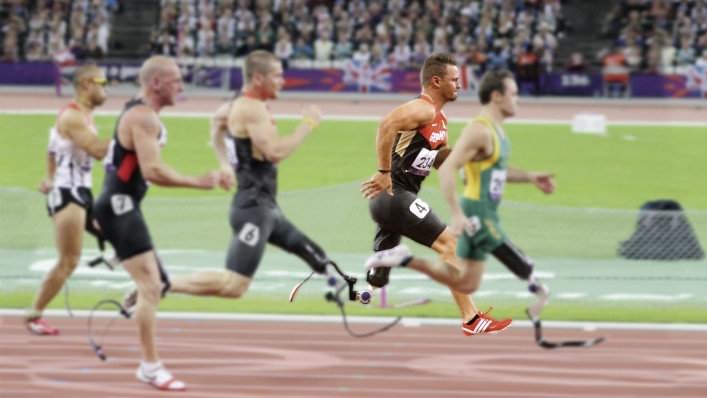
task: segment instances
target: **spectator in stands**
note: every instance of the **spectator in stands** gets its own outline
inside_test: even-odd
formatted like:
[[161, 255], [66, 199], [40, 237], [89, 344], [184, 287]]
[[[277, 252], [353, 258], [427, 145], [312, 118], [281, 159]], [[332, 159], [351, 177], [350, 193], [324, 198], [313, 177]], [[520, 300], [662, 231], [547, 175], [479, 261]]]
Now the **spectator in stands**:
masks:
[[350, 59], [353, 53], [353, 47], [350, 40], [343, 34], [338, 34], [337, 41], [334, 47], [332, 55], [334, 60], [346, 60]]
[[310, 60], [314, 58], [314, 50], [303, 35], [300, 35], [297, 39], [293, 51], [292, 59], [306, 59]]
[[537, 49], [526, 46], [516, 59], [516, 74], [519, 85], [521, 88], [525, 82], [532, 86], [531, 93], [535, 96], [539, 96], [541, 93], [540, 77], [541, 73], [540, 68], [540, 54]]
[[702, 67], [707, 68], [707, 49], [703, 50], [701, 57], [696, 60], [695, 65]]
[[369, 44], [365, 43], [361, 43], [351, 58], [355, 61], [365, 64], [369, 63], [371, 59], [371, 53], [369, 48]]
[[676, 62], [678, 66], [685, 66], [694, 64], [696, 60], [696, 55], [695, 50], [692, 46], [688, 38], [683, 38], [680, 43], [680, 47], [677, 51], [676, 56]]
[[332, 55], [334, 48], [334, 44], [330, 38], [330, 31], [324, 30], [319, 32], [319, 37], [315, 40], [314, 45], [314, 59], [318, 61], [328, 61], [332, 59]]
[[565, 71], [571, 73], [577, 73], [579, 74], [587, 72], [587, 66], [584, 55], [580, 52], [573, 52], [570, 56], [568, 61], [565, 66]]
[[608, 97], [621, 96], [628, 94], [629, 79], [630, 79], [628, 66], [626, 60], [626, 58], [621, 48], [617, 46], [613, 46], [610, 52], [602, 60], [603, 67], [602, 71], [604, 87], [604, 95]]
[[292, 56], [294, 52], [293, 45], [289, 34], [284, 28], [280, 27], [278, 31], [278, 40], [275, 45], [274, 51], [274, 55], [283, 63], [284, 68], [288, 68], [288, 61]]

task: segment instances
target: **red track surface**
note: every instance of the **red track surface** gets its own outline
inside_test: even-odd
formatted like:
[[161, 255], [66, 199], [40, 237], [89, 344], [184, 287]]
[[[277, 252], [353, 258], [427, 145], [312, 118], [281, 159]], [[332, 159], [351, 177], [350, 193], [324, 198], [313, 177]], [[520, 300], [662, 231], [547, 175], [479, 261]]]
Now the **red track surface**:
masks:
[[[26, 332], [19, 317], [2, 317], [0, 327], [0, 396], [4, 398], [92, 398], [169, 396], [214, 398], [253, 397], [570, 397], [707, 397], [707, 335], [703, 332], [627, 331], [608, 330], [590, 333], [573, 330], [547, 330], [547, 339], [586, 338], [600, 333], [609, 337], [603, 345], [588, 349], [544, 350], [535, 345], [528, 328], [512, 328], [500, 335], [464, 337], [457, 328], [448, 326], [396, 327], [381, 335], [365, 339], [355, 339], [346, 334], [341, 325], [329, 323], [285, 323], [273, 321], [194, 321], [160, 320], [158, 334], [162, 360], [174, 374], [188, 383], [189, 391], [167, 393], [154, 390], [136, 380], [133, 375], [139, 359], [135, 324], [124, 320], [116, 321], [103, 343], [110, 360], [103, 364], [93, 354], [86, 341], [86, 319], [51, 319], [63, 331], [59, 337], [37, 337]], [[365, 331], [381, 325], [353, 324], [356, 330]]]

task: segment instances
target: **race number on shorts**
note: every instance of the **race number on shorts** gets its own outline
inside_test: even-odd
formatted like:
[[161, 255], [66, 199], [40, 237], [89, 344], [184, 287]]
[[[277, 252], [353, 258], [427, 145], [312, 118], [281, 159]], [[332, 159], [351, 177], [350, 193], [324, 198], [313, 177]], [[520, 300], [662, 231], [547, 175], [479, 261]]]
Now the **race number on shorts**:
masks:
[[246, 223], [243, 227], [238, 235], [239, 240], [249, 246], [254, 247], [258, 243], [259, 239], [259, 227], [251, 223]]
[[134, 204], [132, 199], [129, 195], [121, 194], [116, 194], [111, 196], [111, 206], [113, 211], [115, 215], [121, 215], [129, 212], [134, 209]]
[[409, 207], [409, 209], [417, 218], [423, 219], [428, 214], [430, 210], [430, 206], [419, 198], [414, 200]]

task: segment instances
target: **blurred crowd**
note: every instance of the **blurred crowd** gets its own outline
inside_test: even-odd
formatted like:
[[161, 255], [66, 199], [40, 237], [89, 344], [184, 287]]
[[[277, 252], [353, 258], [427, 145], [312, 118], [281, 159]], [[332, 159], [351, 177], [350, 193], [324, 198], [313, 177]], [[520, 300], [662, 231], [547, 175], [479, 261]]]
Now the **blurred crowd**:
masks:
[[110, 14], [118, 10], [120, 6], [119, 0], [15, 0], [0, 2], [0, 41], [2, 48], [0, 59], [4, 61], [16, 61], [23, 60], [34, 61], [55, 59], [59, 63], [75, 60], [100, 59], [107, 53], [110, 30]]
[[707, 0], [620, 0], [608, 15], [603, 31], [604, 35], [612, 40], [612, 46], [608, 48], [600, 55], [606, 66], [617, 65], [623, 66], [630, 72], [673, 73], [691, 65], [707, 66]]
[[326, 65], [333, 61], [350, 59], [374, 63], [385, 61], [391, 66], [399, 68], [418, 68], [427, 56], [436, 52], [450, 52], [456, 56], [460, 64], [470, 64], [480, 69], [513, 67], [519, 62], [532, 61], [544, 69], [552, 69], [559, 39], [563, 35], [565, 24], [560, 0], [393, 0], [387, 1], [357, 0], [161, 0], [162, 5], [159, 30], [153, 36], [153, 52], [166, 55], [203, 57], [220, 56], [242, 56], [255, 49], [271, 50], [286, 63]]

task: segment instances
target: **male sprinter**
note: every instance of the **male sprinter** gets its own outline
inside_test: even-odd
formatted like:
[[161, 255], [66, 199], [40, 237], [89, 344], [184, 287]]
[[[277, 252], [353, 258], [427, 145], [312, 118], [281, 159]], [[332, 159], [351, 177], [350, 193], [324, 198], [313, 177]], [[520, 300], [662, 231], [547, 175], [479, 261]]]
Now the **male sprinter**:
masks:
[[[501, 228], [497, 209], [500, 204], [506, 182], [532, 183], [545, 194], [554, 193], [555, 185], [552, 173], [527, 171], [508, 165], [510, 142], [502, 127], [504, 120], [515, 115], [517, 111], [518, 87], [511, 73], [503, 69], [486, 73], [480, 81], [479, 96], [482, 107], [481, 113], [467, 125], [455, 147], [439, 171], [441, 188], [452, 212], [452, 231], [460, 237], [457, 246], [457, 255], [469, 266], [483, 268], [486, 254], [490, 253], [519, 278], [528, 282], [528, 289], [539, 297], [538, 304], [530, 308], [531, 315], [536, 319], [550, 292], [533, 274], [533, 262], [512, 244]], [[461, 204], [456, 200], [456, 174], [463, 167], [466, 181]]]
[[[417, 259], [410, 264], [411, 268], [430, 271], [426, 273], [436, 280], [448, 286], [462, 314], [462, 330], [465, 335], [500, 332], [510, 326], [511, 319], [498, 321], [477, 310], [470, 296], [477, 289], [482, 275], [476, 267], [461, 266], [454, 253], [457, 239], [452, 232], [431, 210], [429, 205], [417, 196], [424, 180], [430, 173], [431, 169], [440, 167], [450, 152], [447, 142], [447, 121], [442, 109], [445, 104], [455, 100], [460, 87], [458, 69], [452, 56], [445, 54], [435, 54], [426, 59], [421, 72], [422, 93], [419, 97], [396, 108], [383, 119], [379, 127], [377, 137], [378, 172], [368, 181], [364, 182], [361, 190], [365, 197], [370, 199], [369, 208], [372, 218], [378, 225], [374, 243], [374, 250], [381, 253], [398, 246], [403, 235], [434, 250], [440, 255], [442, 262], [433, 264]], [[376, 287], [387, 285], [389, 269], [386, 262], [374, 260], [368, 262], [370, 270], [367, 277], [370, 284]]]
[[[528, 172], [508, 165], [510, 143], [501, 126], [503, 121], [517, 112], [518, 87], [509, 71], [490, 71], [480, 81], [479, 95], [483, 108], [480, 115], [469, 123], [463, 131], [459, 140], [443, 165], [438, 169], [443, 193], [452, 211], [453, 218], [452, 232], [460, 236], [457, 246], [457, 253], [465, 267], [478, 269], [481, 274], [485, 266], [485, 257], [488, 252], [492, 254], [518, 277], [529, 282], [529, 290], [539, 296], [539, 305], [531, 309], [531, 315], [537, 316], [548, 296], [547, 288], [533, 276], [533, 263], [509, 241], [501, 228], [497, 212], [506, 182], [531, 182], [546, 194], [553, 193], [555, 186], [551, 173], [541, 172]], [[436, 270], [422, 267], [423, 262], [410, 256], [409, 250], [402, 244], [370, 260], [378, 265], [383, 264], [390, 266], [406, 265], [431, 273]], [[464, 166], [466, 180], [464, 194], [461, 206], [456, 199], [456, 173]]]
[[[222, 187], [228, 187], [231, 183], [234, 168], [237, 179], [238, 188], [233, 200], [230, 212], [230, 222], [233, 233], [227, 255], [225, 271], [201, 271], [185, 277], [173, 277], [171, 292], [234, 298], [240, 298], [245, 294], [260, 263], [268, 242], [299, 257], [317, 273], [324, 273], [330, 261], [323, 250], [289, 221], [282, 212], [276, 200], [277, 186], [277, 164], [291, 155], [318, 125], [321, 117], [320, 110], [314, 106], [304, 107], [302, 120], [292, 134], [280, 137], [266, 101], [276, 99], [284, 84], [282, 63], [271, 53], [260, 49], [249, 54], [246, 58], [243, 71], [244, 83], [242, 94], [229, 105], [222, 105], [212, 123], [213, 146], [221, 167], [219, 182]], [[227, 126], [222, 123], [223, 119], [217, 116], [228, 111]]]
[[75, 93], [74, 99], [59, 111], [55, 127], [50, 130], [47, 163], [47, 175], [40, 185], [39, 190], [47, 196], [47, 207], [54, 224], [55, 239], [59, 258], [56, 265], [47, 274], [35, 298], [32, 309], [26, 318], [26, 325], [29, 331], [38, 335], [59, 335], [59, 330], [46, 322], [42, 317], [43, 311], [60, 290], [79, 263], [84, 229], [93, 235], [97, 233], [92, 224], [91, 214], [93, 203], [93, 197], [91, 192], [93, 159], [102, 159], [106, 154], [110, 140], [99, 140], [92, 115], [93, 110], [104, 103], [106, 99], [105, 86], [107, 82], [105, 75], [96, 65], [88, 64], [78, 68], [74, 73], [73, 82]]
[[101, 195], [96, 202], [95, 218], [104, 236], [113, 246], [120, 261], [136, 283], [138, 294], [134, 317], [138, 324], [143, 358], [135, 374], [139, 380], [161, 390], [180, 391], [187, 389], [185, 383], [174, 378], [160, 362], [155, 345], [155, 315], [161, 296], [169, 287], [169, 280], [157, 257], [148, 229], [140, 208], [141, 202], [147, 192], [148, 182], [167, 187], [187, 187], [201, 189], [212, 189], [217, 183], [217, 172], [210, 172], [198, 177], [184, 176], [165, 164], [159, 154], [166, 141], [167, 133], [159, 118], [158, 112], [164, 107], [174, 105], [177, 97], [184, 89], [179, 68], [173, 59], [154, 55], [144, 62], [139, 73], [141, 91], [137, 97], [127, 103], [117, 122], [114, 136], [106, 161], [106, 177]]

